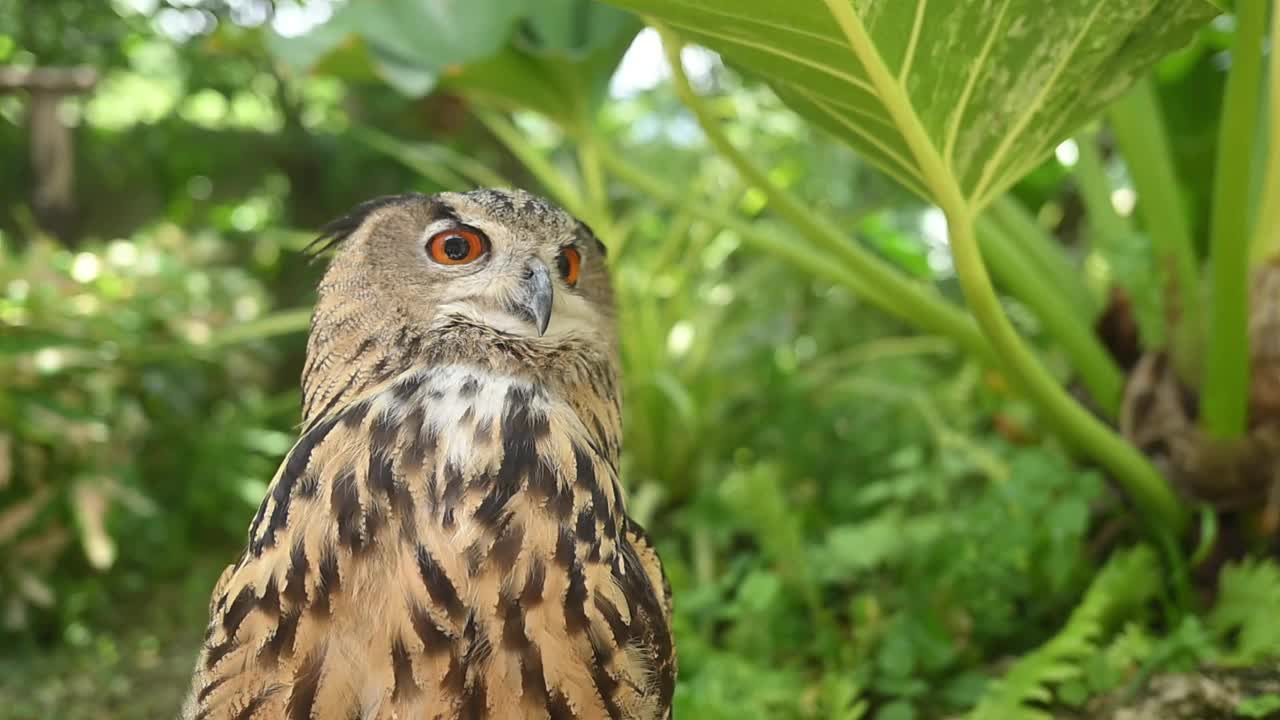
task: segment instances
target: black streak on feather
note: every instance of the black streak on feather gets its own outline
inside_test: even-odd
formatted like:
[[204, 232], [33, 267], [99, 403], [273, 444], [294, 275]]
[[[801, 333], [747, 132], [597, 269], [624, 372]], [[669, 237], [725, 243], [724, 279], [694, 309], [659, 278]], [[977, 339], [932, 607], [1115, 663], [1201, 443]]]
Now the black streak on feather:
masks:
[[428, 655], [439, 655], [449, 652], [451, 645], [451, 639], [448, 633], [438, 625], [432, 619], [425, 608], [415, 605], [411, 611], [411, 622], [416, 633], [424, 646], [423, 652]]
[[270, 687], [256, 694], [235, 716], [234, 720], [250, 720], [258, 710], [262, 708], [276, 690], [276, 687]]
[[222, 675], [205, 685], [200, 691], [197, 696], [197, 705], [202, 705], [210, 695], [231, 678], [231, 675]]
[[416, 374], [411, 374], [396, 382], [392, 387], [393, 396], [402, 403], [408, 403], [417, 392], [421, 385], [422, 379], [420, 375]]
[[523, 606], [527, 608], [537, 607], [543, 600], [543, 589], [546, 571], [545, 566], [540, 560], [534, 559], [530, 564], [525, 584], [522, 590], [520, 599]]
[[486, 551], [488, 540], [482, 537], [471, 544], [464, 552], [464, 559], [466, 563], [469, 577], [477, 577], [480, 573], [486, 557]]
[[331, 547], [327, 547], [322, 551], [318, 566], [319, 574], [316, 589], [316, 596], [312, 605], [312, 609], [321, 616], [329, 616], [332, 611], [332, 595], [340, 590], [341, 582], [337, 554]]
[[478, 675], [465, 687], [460, 715], [461, 720], [484, 720], [489, 716], [487, 710], [487, 691], [482, 675]]
[[240, 625], [252, 608], [256, 600], [252, 587], [244, 586], [226, 611], [222, 619], [223, 630], [228, 637], [235, 637]]
[[575, 559], [575, 554], [573, 537], [567, 528], [561, 528], [559, 532], [554, 558], [557, 564], [564, 570], [568, 570], [573, 566]]
[[218, 662], [237, 647], [237, 641], [233, 636], [229, 636], [222, 642], [209, 648], [208, 652], [205, 659], [205, 666], [206, 670], [211, 670], [216, 666]]
[[552, 695], [547, 707], [547, 709], [551, 720], [576, 720], [578, 717], [573, 710], [565, 695], [558, 691]]
[[524, 613], [517, 597], [503, 595], [499, 597], [498, 608], [503, 622], [502, 633], [502, 647], [507, 650], [523, 654], [527, 651], [530, 643], [525, 633]]
[[445, 485], [442, 498], [442, 502], [445, 507], [451, 509], [457, 505], [461, 499], [465, 488], [465, 484], [461, 469], [455, 464], [450, 462], [445, 464], [444, 473]]
[[618, 685], [617, 681], [607, 673], [606, 660], [596, 653], [590, 669], [591, 676], [605, 707], [610, 720], [618, 720], [622, 717], [620, 709], [613, 697]]
[[495, 541], [490, 554], [496, 567], [503, 573], [508, 573], [512, 570], [519, 555], [524, 539], [524, 527], [516, 521], [508, 524], [504, 533]]
[[412, 663], [407, 649], [402, 638], [397, 636], [392, 644], [391, 652], [394, 680], [392, 699], [398, 701], [416, 694], [419, 688], [413, 674]]
[[492, 653], [492, 646], [488, 636], [477, 620], [474, 613], [468, 613], [467, 621], [463, 633], [463, 638], [466, 643], [466, 650], [462, 660], [464, 666], [468, 668], [479, 668], [488, 660]]
[[290, 559], [290, 565], [286, 575], [286, 582], [284, 592], [285, 599], [295, 608], [305, 605], [307, 598], [306, 581], [309, 565], [304, 546], [300, 538], [291, 548]]
[[273, 576], [268, 579], [262, 596], [257, 601], [257, 606], [259, 610], [273, 617], [278, 615], [280, 611], [280, 597], [275, 577]]
[[337, 521], [338, 539], [341, 544], [355, 552], [361, 551], [365, 545], [364, 530], [364, 518], [357, 491], [354, 473], [349, 470], [335, 480], [331, 493], [331, 504], [333, 516]]
[[590, 507], [583, 507], [578, 516], [575, 529], [577, 538], [580, 542], [587, 544], [595, 541], [595, 517]]
[[349, 429], [355, 429], [361, 426], [370, 409], [370, 402], [366, 400], [353, 405], [342, 413], [341, 418], [342, 424]]
[[304, 475], [299, 484], [299, 496], [305, 499], [313, 499], [319, 490], [319, 478], [317, 473], [309, 470]]
[[[294, 483], [304, 472], [317, 445], [326, 437], [335, 424], [335, 420], [327, 420], [317, 424], [303, 435], [290, 453], [283, 470], [272, 493], [272, 497], [289, 497]], [[259, 538], [259, 524], [261, 520], [259, 516], [250, 530], [250, 537], [255, 539], [251, 545], [253, 555], [258, 556], [275, 542], [275, 531], [281, 527], [286, 519], [287, 504], [277, 502], [266, 532]]]
[[421, 577], [428, 592], [435, 603], [445, 609], [450, 617], [456, 622], [461, 620], [464, 614], [464, 608], [455, 588], [443, 570], [424, 546], [419, 546], [417, 550], [417, 560]]
[[539, 647], [531, 643], [527, 647], [521, 661], [522, 698], [528, 705], [537, 708], [547, 707], [548, 699], [544, 672]]
[[621, 648], [627, 646], [632, 638], [632, 629], [623, 618], [618, 608], [607, 598], [600, 594], [595, 594], [594, 603], [597, 610], [605, 620], [611, 631], [616, 645]]
[[292, 657], [297, 629], [303, 611], [299, 608], [282, 616], [273, 634], [259, 652], [259, 657], [262, 661], [270, 666], [274, 666], [281, 657]]
[[587, 592], [583, 567], [579, 563], [575, 563], [570, 573], [569, 583], [564, 602], [564, 610], [567, 631], [574, 634], [585, 632], [588, 622], [585, 610]]
[[293, 685], [287, 705], [286, 711], [290, 720], [310, 720], [322, 673], [325, 652], [325, 648], [321, 646], [311, 653], [299, 666], [293, 678]]
[[507, 392], [501, 426], [503, 445], [503, 456], [496, 482], [505, 492], [513, 494], [519, 488], [522, 477], [531, 472], [537, 463], [536, 440], [549, 433], [549, 423], [544, 414], [531, 412], [531, 389], [514, 384]]
[[455, 654], [450, 657], [450, 663], [447, 672], [441, 682], [441, 687], [447, 696], [454, 697], [461, 695], [466, 682], [466, 674], [462, 664], [458, 655]]
[[507, 505], [518, 490], [516, 486], [503, 482], [502, 477], [504, 473], [500, 472], [499, 478], [492, 486], [489, 492], [481, 502], [474, 515], [475, 521], [486, 528], [491, 530], [500, 524], [504, 516]]

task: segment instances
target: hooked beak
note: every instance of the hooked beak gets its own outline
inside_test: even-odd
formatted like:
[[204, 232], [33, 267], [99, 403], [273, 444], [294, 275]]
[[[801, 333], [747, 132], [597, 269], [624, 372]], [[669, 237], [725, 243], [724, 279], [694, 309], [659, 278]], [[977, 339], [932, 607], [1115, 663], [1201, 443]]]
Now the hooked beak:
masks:
[[536, 259], [528, 261], [523, 278], [512, 300], [511, 310], [517, 316], [533, 324], [538, 330], [540, 336], [544, 335], [550, 321], [554, 296], [554, 291], [550, 272], [544, 263]]

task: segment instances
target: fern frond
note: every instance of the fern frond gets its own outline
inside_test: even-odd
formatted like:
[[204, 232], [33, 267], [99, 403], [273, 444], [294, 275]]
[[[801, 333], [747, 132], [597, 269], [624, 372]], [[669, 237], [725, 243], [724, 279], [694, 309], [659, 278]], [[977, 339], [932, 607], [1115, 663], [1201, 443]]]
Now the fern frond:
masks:
[[1273, 561], [1247, 557], [1239, 563], [1228, 566], [1222, 571], [1219, 581], [1219, 596], [1215, 607], [1208, 617], [1208, 625], [1218, 639], [1223, 642], [1234, 635], [1236, 639], [1235, 646], [1225, 659], [1231, 663], [1251, 664], [1275, 657], [1280, 657], [1280, 567]]
[[1049, 703], [1053, 697], [1051, 687], [1081, 676], [1085, 660], [1098, 651], [1098, 642], [1110, 621], [1117, 615], [1150, 598], [1159, 587], [1159, 575], [1155, 555], [1146, 547], [1137, 547], [1114, 556], [1093, 582], [1063, 628], [1045, 644], [1018, 660], [1002, 678], [993, 681], [967, 718], [971, 720], [1051, 720], [1051, 714], [1031, 706], [1032, 703]]

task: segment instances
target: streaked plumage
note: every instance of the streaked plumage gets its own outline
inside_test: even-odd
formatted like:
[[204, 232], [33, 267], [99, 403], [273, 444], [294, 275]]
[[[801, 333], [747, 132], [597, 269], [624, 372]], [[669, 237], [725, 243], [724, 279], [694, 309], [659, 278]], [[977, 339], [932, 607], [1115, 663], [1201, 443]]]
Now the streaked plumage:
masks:
[[[618, 477], [620, 414], [613, 307], [602, 247], [582, 223], [535, 197], [517, 190], [405, 196], [369, 202], [327, 230], [338, 251], [320, 287], [303, 377], [304, 423], [300, 439], [285, 459], [252, 523], [245, 553], [221, 576], [211, 601], [211, 618], [184, 719], [623, 718], [641, 720], [669, 718], [675, 675], [669, 595], [659, 562], [642, 528], [627, 518]], [[475, 230], [490, 243], [483, 264], [454, 267], [432, 263], [423, 243], [454, 226]], [[559, 276], [551, 289], [546, 281], [571, 246], [581, 258], [580, 277], [572, 288]]]

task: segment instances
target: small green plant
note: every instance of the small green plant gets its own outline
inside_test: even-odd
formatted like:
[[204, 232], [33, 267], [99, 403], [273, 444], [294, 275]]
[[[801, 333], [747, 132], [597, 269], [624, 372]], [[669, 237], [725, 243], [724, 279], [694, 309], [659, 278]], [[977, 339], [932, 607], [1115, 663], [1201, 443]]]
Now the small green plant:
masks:
[[1084, 673], [1083, 662], [1100, 651], [1099, 643], [1110, 619], [1130, 613], [1159, 592], [1159, 573], [1154, 555], [1144, 548], [1138, 548], [1112, 558], [1094, 580], [1062, 629], [1047, 642], [1018, 660], [1000, 679], [993, 682], [968, 717], [973, 720], [1049, 720], [1053, 715], [1033, 705], [1045, 706], [1053, 701], [1052, 687], [1080, 676]]
[[297, 318], [267, 315], [268, 299], [261, 285], [244, 271], [217, 259], [226, 247], [216, 236], [191, 237], [164, 223], [130, 238], [70, 251], [37, 234], [20, 252], [6, 242], [0, 267], [0, 429], [0, 590], [4, 632], [49, 630], [51, 617], [66, 625], [91, 608], [104, 583], [95, 576], [113, 568], [115, 579], [180, 572], [202, 537], [235, 538], [243, 529], [227, 508], [252, 508], [277, 455], [289, 446], [288, 424], [294, 395], [276, 398], [237, 389], [262, 385], [274, 353], [257, 340], [297, 326]]

